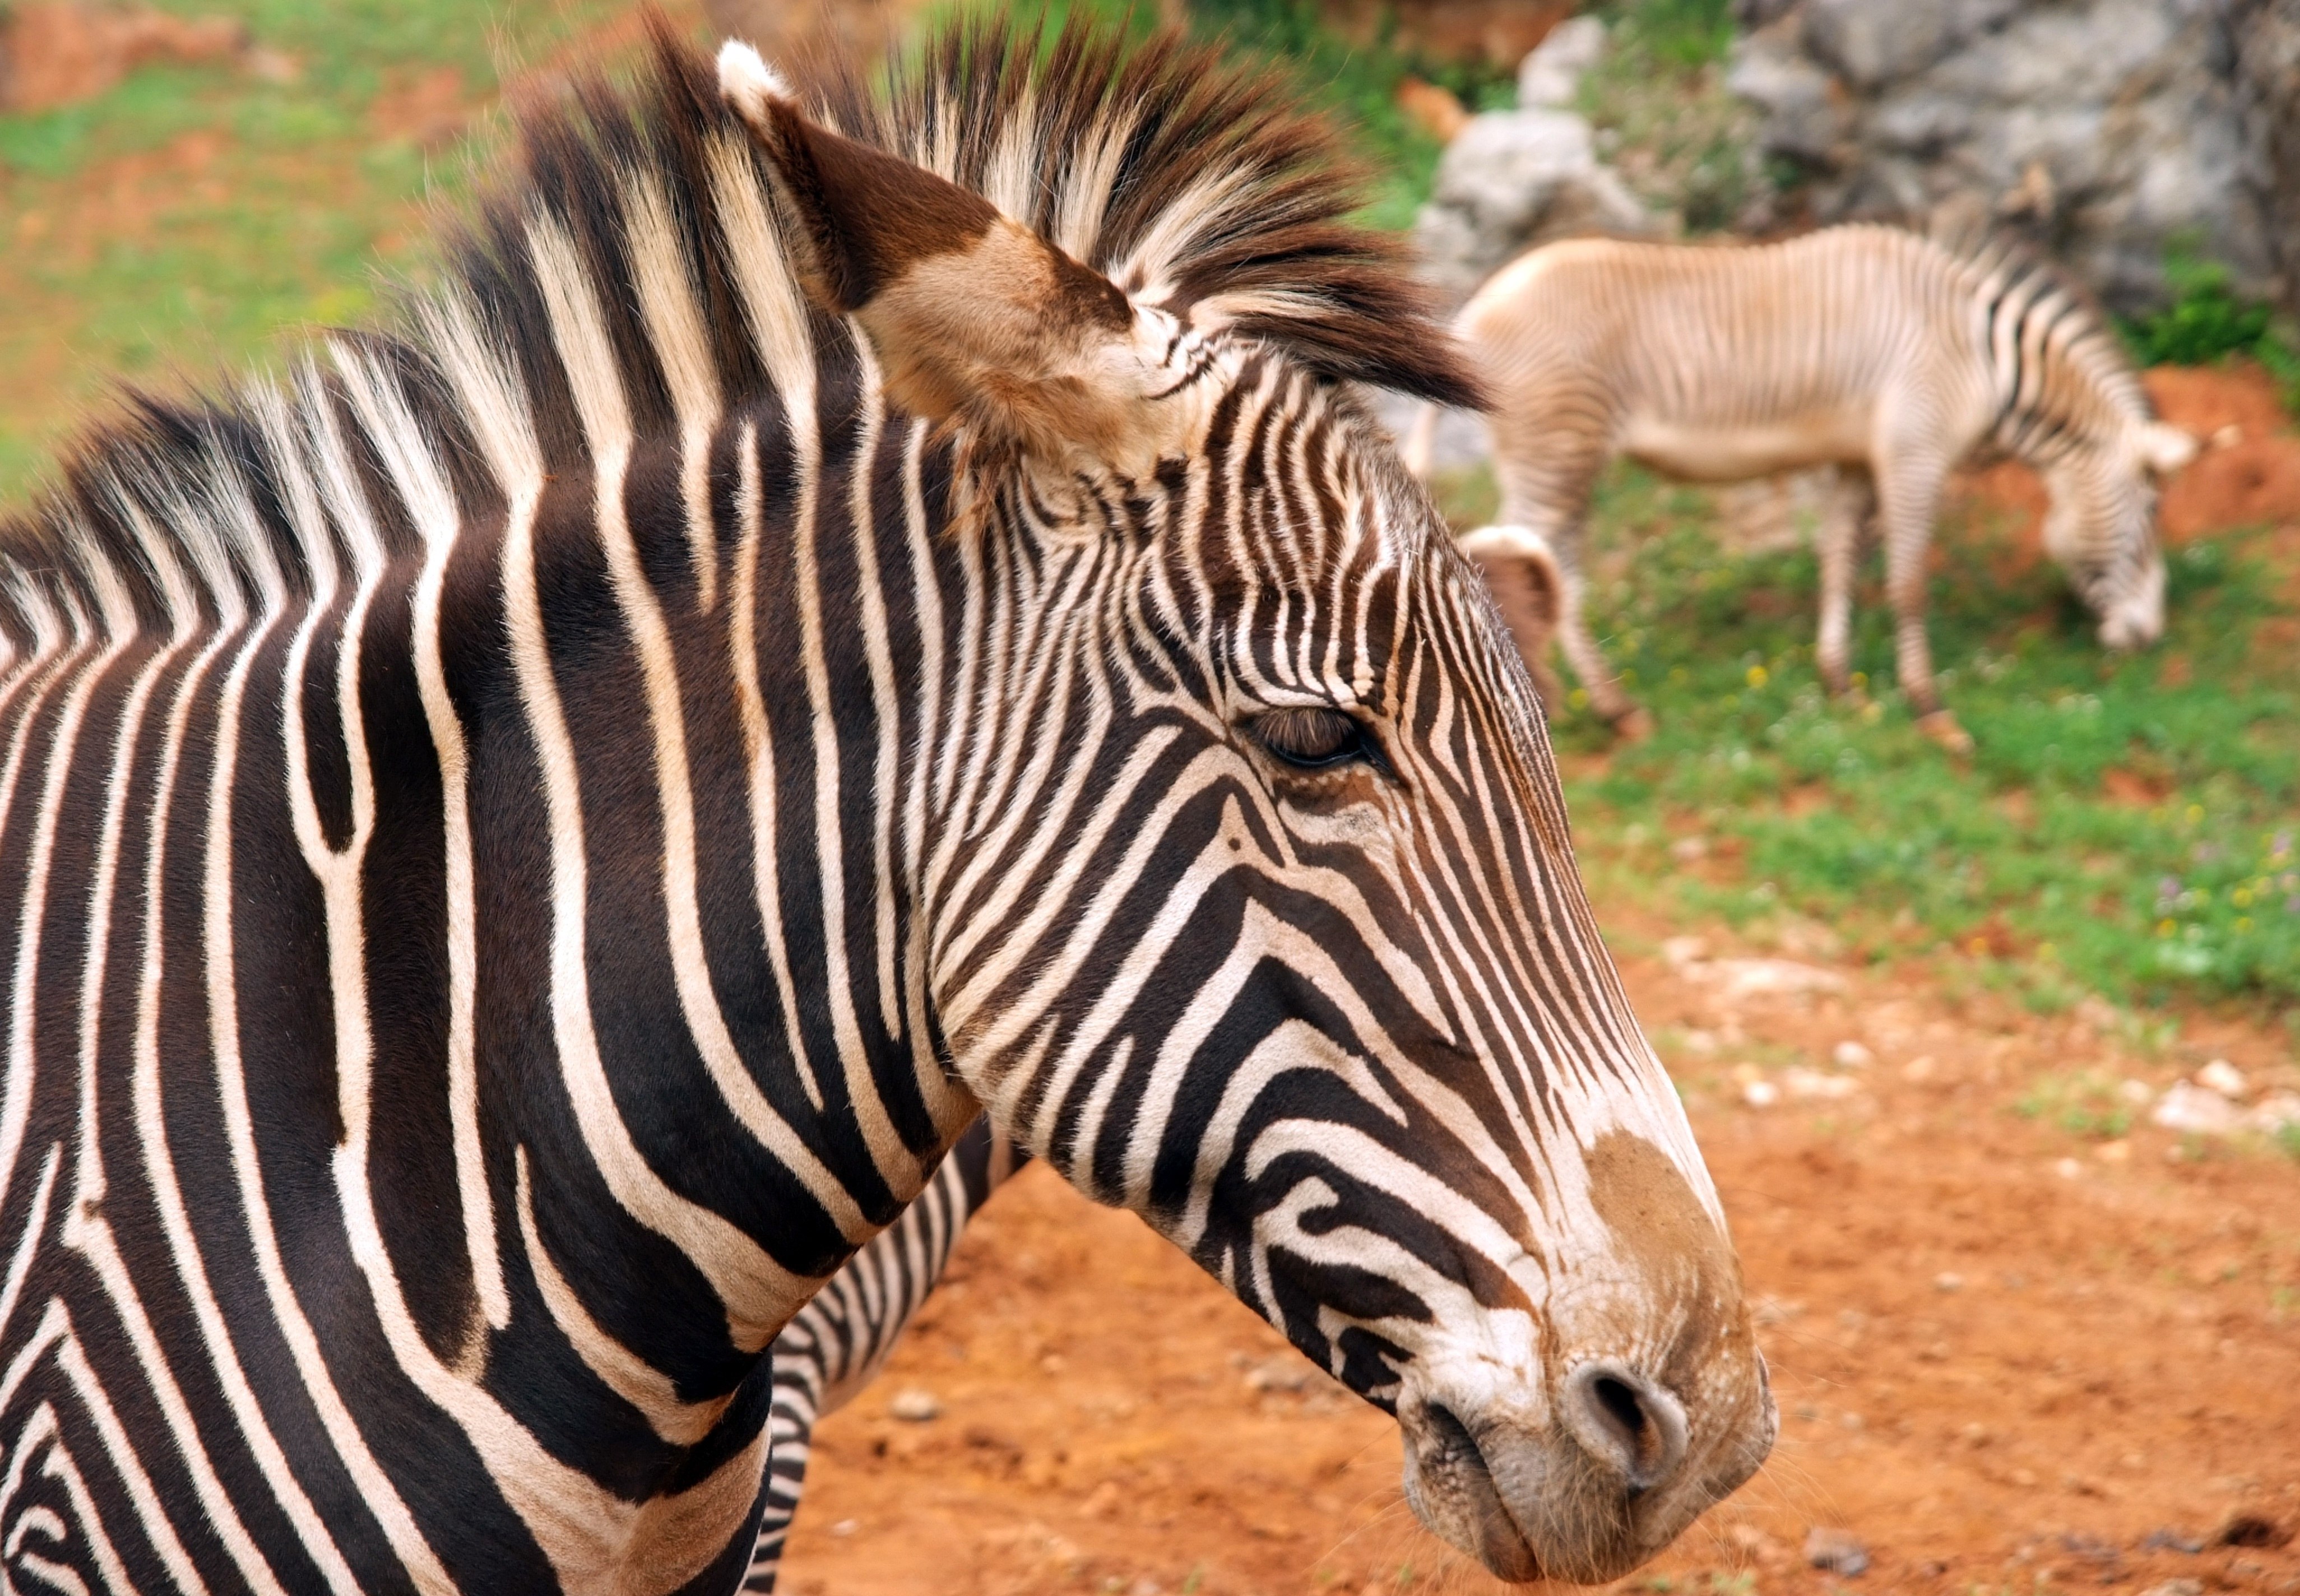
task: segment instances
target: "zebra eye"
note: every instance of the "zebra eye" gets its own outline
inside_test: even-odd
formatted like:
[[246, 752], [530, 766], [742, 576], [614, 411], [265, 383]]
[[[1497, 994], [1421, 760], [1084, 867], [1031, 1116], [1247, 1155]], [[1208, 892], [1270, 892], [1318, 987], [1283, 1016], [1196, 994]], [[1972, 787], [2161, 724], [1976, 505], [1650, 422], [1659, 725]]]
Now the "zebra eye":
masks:
[[1360, 724], [1338, 710], [1322, 707], [1290, 707], [1271, 711], [1256, 718], [1252, 727], [1261, 744], [1283, 762], [1302, 769], [1326, 769], [1364, 755], [1368, 749]]

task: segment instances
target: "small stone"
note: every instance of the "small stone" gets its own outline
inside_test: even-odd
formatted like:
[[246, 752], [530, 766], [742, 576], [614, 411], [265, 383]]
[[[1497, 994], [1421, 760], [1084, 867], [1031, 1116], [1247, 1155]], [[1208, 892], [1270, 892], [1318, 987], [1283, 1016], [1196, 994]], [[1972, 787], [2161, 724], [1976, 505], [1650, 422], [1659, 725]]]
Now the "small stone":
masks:
[[905, 1423], [925, 1423], [937, 1419], [943, 1413], [943, 1404], [933, 1393], [921, 1388], [911, 1387], [897, 1392], [889, 1401], [888, 1411], [890, 1417]]
[[1832, 1051], [1832, 1060], [1838, 1068], [1847, 1069], [1867, 1068], [1874, 1062], [1874, 1056], [1871, 1050], [1860, 1042], [1854, 1040], [1846, 1040], [1838, 1043]]
[[1905, 1063], [1901, 1071], [1904, 1079], [1913, 1084], [1921, 1083], [1931, 1078], [1936, 1070], [1936, 1060], [1929, 1055], [1921, 1055]]
[[1783, 1073], [1782, 1084], [1790, 1098], [1827, 1101], [1848, 1098], [1859, 1092], [1858, 1084], [1847, 1076], [1829, 1075], [1800, 1067], [1791, 1067]]
[[2062, 1179], [2072, 1180], [2081, 1177], [2083, 1167], [2078, 1160], [2065, 1157], [2056, 1160], [2054, 1166], [2054, 1172]]
[[[1662, 952], [1665, 960], [1673, 968], [1680, 968], [1701, 961], [1708, 958], [1708, 945], [1704, 938], [1694, 935], [1667, 937], [1662, 944]], [[1682, 844], [1671, 846], [1673, 853]]]
[[2243, 1111], [2224, 1094], [2186, 1082], [2176, 1082], [2162, 1094], [2150, 1115], [2152, 1122], [2163, 1129], [2202, 1135], [2227, 1135], [2242, 1126]]
[[853, 1518], [846, 1518], [836, 1522], [829, 1525], [827, 1533], [832, 1537], [845, 1539], [857, 1534], [861, 1526], [859, 1520]]
[[2226, 1059], [2214, 1059], [2199, 1069], [2194, 1077], [2196, 1084], [2228, 1099], [2241, 1099], [2248, 1089], [2243, 1074]]
[[2300, 1093], [2286, 1091], [2271, 1093], [2265, 1097], [2247, 1113], [2246, 1121], [2253, 1129], [2272, 1135], [2290, 1128], [2300, 1127]]
[[2204, 1549], [2204, 1543], [2202, 1538], [2167, 1527], [2161, 1527], [2151, 1532], [2140, 1543], [2143, 1550], [2170, 1550], [2190, 1555], [2200, 1553]]
[[1243, 1378], [1247, 1389], [1256, 1392], [1300, 1392], [1308, 1387], [1314, 1371], [1310, 1365], [1294, 1354], [1282, 1352], [1249, 1369]]
[[2293, 1539], [2293, 1531], [2258, 1513], [2238, 1513], [2227, 1521], [2212, 1536], [2214, 1546], [2266, 1549], [2279, 1549]]
[[1944, 1271], [1936, 1276], [1933, 1283], [1936, 1290], [1944, 1293], [1954, 1293], [1962, 1290], [1965, 1283], [1962, 1275], [1951, 1271]]
[[2117, 1090], [2120, 1099], [2135, 1107], [2145, 1107], [2154, 1101], [2155, 1093], [2146, 1083], [2132, 1078], [2128, 1078], [2121, 1083]]
[[2193, 1578], [2180, 1577], [2165, 1580], [2146, 1589], [2140, 1596], [2204, 1596], [2204, 1587], [2201, 1582]]
[[1710, 851], [1710, 844], [1704, 836], [1690, 835], [1672, 841], [1668, 850], [1670, 856], [1678, 862], [1688, 864], [1697, 862], [1705, 858]]
[[1871, 1557], [1863, 1542], [1847, 1529], [1814, 1525], [1808, 1530], [1804, 1547], [1805, 1560], [1812, 1567], [1849, 1578], [1858, 1576], [1871, 1566]]
[[1762, 1079], [1753, 1079], [1742, 1085], [1742, 1098], [1749, 1107], [1761, 1109], [1771, 1106], [1779, 1101], [1781, 1096], [1780, 1088], [1773, 1083]]

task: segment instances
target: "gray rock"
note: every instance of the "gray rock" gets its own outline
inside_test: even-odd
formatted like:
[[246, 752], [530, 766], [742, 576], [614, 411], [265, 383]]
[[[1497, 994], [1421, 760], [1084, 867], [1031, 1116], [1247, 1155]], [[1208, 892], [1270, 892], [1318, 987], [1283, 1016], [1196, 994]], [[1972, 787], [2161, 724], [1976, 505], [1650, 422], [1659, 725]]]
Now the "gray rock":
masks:
[[1726, 80], [1729, 90], [1761, 108], [1767, 115], [1766, 140], [1773, 150], [1810, 162], [1829, 160], [1849, 127], [1844, 98], [1823, 67], [1796, 53], [1794, 42], [1777, 31], [1737, 40]]
[[1810, 0], [1804, 13], [1804, 34], [1806, 46], [1816, 58], [1861, 88], [1873, 88], [1921, 71], [2014, 12], [2021, 0]]
[[2300, 317], [2300, 0], [2264, 0], [2240, 30], [2236, 46], [2235, 91], [2244, 154], [2242, 179], [2262, 213], [2264, 249], [2273, 273], [2271, 290], [2291, 313]]
[[1842, 1528], [1815, 1525], [1809, 1528], [1804, 1547], [1805, 1560], [1812, 1567], [1849, 1578], [1859, 1575], [1871, 1566], [1871, 1558], [1865, 1544], [1849, 1531]]
[[1829, 222], [1867, 217], [1922, 224], [1949, 207], [2013, 229], [2070, 266], [2119, 312], [2144, 312], [2163, 303], [2167, 251], [2190, 247], [2229, 265], [2242, 293], [2285, 292], [2300, 300], [2300, 0], [1807, 0], [1739, 45], [1728, 86], [1762, 112], [1761, 147], [1801, 165], [1812, 220]]
[[1577, 96], [1581, 77], [1602, 57], [1605, 43], [1605, 25], [1596, 17], [1583, 16], [1559, 22], [1519, 66], [1516, 104], [1520, 109], [1571, 106]]
[[1416, 229], [1428, 278], [1451, 304], [1460, 304], [1494, 270], [1536, 244], [1576, 234], [1610, 232], [1636, 234], [1651, 230], [1652, 219], [1618, 176], [1596, 159], [1589, 123], [1571, 112], [1535, 109], [1487, 113], [1471, 119], [1442, 155], [1429, 201], [1421, 212]]

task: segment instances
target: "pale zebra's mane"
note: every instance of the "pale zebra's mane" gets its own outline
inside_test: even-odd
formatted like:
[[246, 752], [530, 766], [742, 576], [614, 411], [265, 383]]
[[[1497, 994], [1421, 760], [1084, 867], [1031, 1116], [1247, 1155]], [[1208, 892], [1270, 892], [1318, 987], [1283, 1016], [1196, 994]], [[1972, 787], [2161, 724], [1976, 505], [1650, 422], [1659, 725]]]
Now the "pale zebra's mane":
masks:
[[2054, 323], [2052, 341], [2068, 372], [2079, 379], [2076, 390], [2041, 381], [2028, 387], [2043, 413], [2037, 419], [2048, 428], [2092, 440], [2108, 418], [2155, 420], [2154, 408], [2103, 303], [2090, 287], [2028, 243], [1998, 229], [1955, 220], [1930, 229], [1924, 236], [1952, 256], [1989, 297], [1993, 307], [2021, 307]]
[[[188, 596], [212, 620], [236, 587], [255, 602], [312, 586], [313, 553], [294, 530], [298, 483], [286, 456], [311, 453], [334, 427], [386, 554], [412, 553], [417, 536], [372, 440], [345, 364], [385, 376], [446, 468], [448, 489], [468, 508], [500, 497], [482, 463], [485, 424], [446, 378], [461, 339], [483, 338], [520, 385], [546, 471], [584, 461], [575, 384], [556, 353], [537, 238], [549, 234], [591, 287], [637, 436], [673, 434], [704, 394], [720, 416], [771, 398], [771, 297], [829, 399], [864, 379], [852, 338], [800, 297], [777, 238], [768, 172], [702, 56], [657, 18], [650, 58], [629, 86], [588, 78], [553, 103], [518, 112], [515, 174], [446, 237], [442, 283], [409, 299], [396, 327], [328, 335], [332, 348], [280, 387], [261, 383], [180, 403], [131, 393], [122, 415], [87, 434], [65, 459], [62, 483], [25, 516], [0, 525], [0, 633], [17, 657], [62, 630], [179, 628]], [[1140, 43], [1078, 22], [1047, 35], [991, 21], [947, 25], [873, 81], [850, 62], [800, 67], [801, 98], [825, 124], [951, 178], [1139, 297], [1200, 326], [1223, 326], [1275, 346], [1324, 376], [1472, 406], [1479, 394], [1393, 239], [1352, 222], [1361, 178], [1330, 121], [1299, 109], [1283, 75], [1170, 37]], [[686, 303], [667, 351], [660, 313], [666, 258]]]

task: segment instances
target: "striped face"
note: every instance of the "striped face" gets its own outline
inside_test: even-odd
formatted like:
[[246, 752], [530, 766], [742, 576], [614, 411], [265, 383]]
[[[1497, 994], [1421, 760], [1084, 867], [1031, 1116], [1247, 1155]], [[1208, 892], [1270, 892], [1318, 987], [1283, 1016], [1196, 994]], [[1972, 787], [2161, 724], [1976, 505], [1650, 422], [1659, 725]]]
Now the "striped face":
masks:
[[960, 487], [939, 606], [964, 640], [942, 680], [918, 885], [928, 987], [951, 1064], [1004, 1131], [1096, 1198], [1139, 1211], [1336, 1376], [1398, 1416], [1408, 1435], [1408, 1492], [1430, 1526], [1507, 1577], [1607, 1578], [1641, 1561], [1750, 1473], [1770, 1445], [1774, 1420], [1721, 1213], [1673, 1092], [1630, 1014], [1575, 874], [1558, 783], [1529, 677], [1480, 582], [1385, 438], [1342, 389], [1198, 306], [1139, 303], [951, 184], [812, 126], [751, 56], [729, 47], [721, 80], [779, 177], [817, 302], [862, 328], [896, 402], [957, 429]]
[[974, 700], [986, 744], [1032, 751], [1031, 777], [1002, 800], [951, 818], [950, 849], [969, 865], [936, 899], [934, 985], [954, 1062], [1000, 1124], [1098, 1199], [1139, 1210], [1315, 1360], [1405, 1424], [1412, 1500], [1431, 1527], [1508, 1576], [1609, 1577], [1654, 1551], [1763, 1457], [1773, 1422], [1721, 1215], [1672, 1092], [1629, 1012], [1576, 877], [1554, 767], [1528, 679], [1481, 585], [1377, 431], [1338, 394], [1271, 357], [1215, 345], [1196, 353], [1197, 433], [1146, 479], [1082, 478], [1069, 494], [1020, 494], [981, 558], [1016, 575], [1012, 613], [1055, 615], [1021, 643], [1028, 684]]
[[2109, 442], [2075, 448], [2043, 467], [2051, 502], [2044, 528], [2045, 544], [2088, 608], [2099, 618], [2099, 640], [2104, 647], [2121, 651], [2145, 647], [2155, 642], [2163, 632], [2165, 571], [2155, 526], [2158, 478], [2175, 472], [2195, 454], [2196, 444], [2188, 435], [2160, 423], [2135, 421], [2118, 428]]

